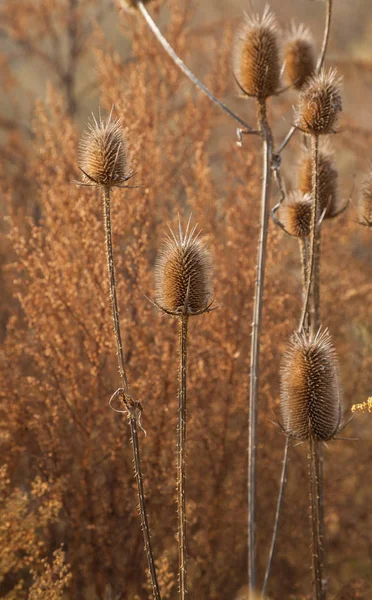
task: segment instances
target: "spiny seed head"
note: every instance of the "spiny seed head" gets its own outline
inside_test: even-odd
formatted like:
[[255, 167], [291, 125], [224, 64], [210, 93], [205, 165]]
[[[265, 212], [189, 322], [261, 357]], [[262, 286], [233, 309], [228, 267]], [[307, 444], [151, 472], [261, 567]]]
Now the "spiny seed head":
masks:
[[364, 180], [362, 184], [358, 207], [359, 213], [359, 217], [362, 223], [372, 228], [372, 168], [367, 176]]
[[280, 391], [281, 401], [281, 410], [284, 430], [289, 436], [301, 440], [307, 440], [311, 435], [316, 439], [325, 441], [331, 439], [339, 431], [342, 407], [341, 394], [341, 388], [339, 380], [339, 367], [334, 347], [328, 330], [319, 330], [317, 334], [295, 333], [290, 341], [282, 362]]
[[[329, 144], [324, 144], [319, 151], [318, 162], [319, 207], [321, 214], [326, 208], [325, 218], [331, 218], [337, 215], [340, 210], [340, 201], [338, 185], [338, 173], [334, 163], [334, 155], [330, 148]], [[303, 194], [312, 194], [312, 158], [310, 150], [304, 149], [302, 156], [300, 160], [298, 175], [298, 186]]]
[[309, 194], [303, 194], [298, 189], [289, 194], [282, 206], [283, 214], [283, 223], [288, 233], [296, 237], [302, 238], [306, 237], [310, 234], [312, 214], [312, 196]]
[[79, 154], [79, 165], [84, 175], [84, 182], [105, 186], [111, 186], [120, 185], [128, 179], [128, 154], [127, 143], [123, 135], [121, 124], [118, 119], [112, 119], [112, 112], [105, 121], [100, 115], [98, 121], [93, 114], [80, 143]]
[[204, 242], [200, 237], [200, 233], [196, 226], [190, 230], [190, 219], [184, 234], [180, 224], [178, 238], [171, 230], [164, 242], [163, 246], [159, 253], [156, 265], [156, 297], [160, 306], [174, 313], [181, 313], [184, 309], [188, 297], [187, 313], [190, 315], [206, 309], [212, 295], [211, 272], [211, 257]]
[[322, 70], [320, 74], [316, 74], [310, 78], [300, 94], [298, 106], [296, 113], [295, 124], [303, 131], [311, 135], [321, 135], [333, 133], [338, 116], [342, 109], [342, 100], [340, 92], [340, 80], [337, 76], [336, 70], [331, 69], [327, 72]]
[[277, 26], [274, 14], [270, 10], [267, 5], [262, 15], [247, 16], [245, 21], [238, 35], [235, 47], [234, 62], [234, 71], [240, 84], [247, 94], [258, 98], [262, 100], [276, 93], [279, 85], [280, 77], [280, 70]]
[[284, 56], [285, 72], [287, 83], [298, 90], [302, 89], [314, 72], [316, 67], [314, 43], [310, 30], [302, 24], [296, 27], [292, 21], [291, 29], [287, 36], [284, 48]]

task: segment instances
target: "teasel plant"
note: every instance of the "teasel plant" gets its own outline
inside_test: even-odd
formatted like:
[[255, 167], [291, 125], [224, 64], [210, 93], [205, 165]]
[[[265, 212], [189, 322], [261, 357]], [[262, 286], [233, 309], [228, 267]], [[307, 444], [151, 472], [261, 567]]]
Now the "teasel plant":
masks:
[[177, 443], [177, 494], [178, 516], [179, 570], [179, 600], [185, 600], [188, 595], [187, 556], [187, 529], [186, 462], [187, 412], [187, 364], [188, 330], [189, 318], [208, 313], [217, 308], [212, 297], [212, 281], [211, 276], [212, 264], [209, 250], [198, 229], [197, 225], [191, 227], [191, 215], [184, 232], [179, 218], [178, 235], [170, 229], [157, 258], [155, 273], [156, 298], [150, 301], [163, 313], [178, 320], [179, 328], [178, 406]]
[[[135, 478], [137, 483], [137, 487], [141, 524], [152, 587], [153, 597], [157, 600], [161, 599], [151, 541], [142, 473], [138, 427], [142, 429], [141, 422], [142, 405], [130, 395], [125, 360], [120, 323], [112, 239], [111, 206], [111, 197], [113, 188], [134, 188], [139, 186], [128, 185], [128, 181], [135, 175], [129, 169], [129, 157], [127, 141], [124, 136], [120, 120], [113, 117], [113, 109], [106, 120], [99, 115], [98, 119], [93, 115], [81, 140], [80, 145], [79, 168], [82, 174], [82, 181], [77, 183], [82, 186], [92, 187], [100, 190], [103, 201], [106, 242], [106, 253], [109, 281], [110, 296], [121, 387], [113, 395], [110, 400], [110, 405], [116, 412], [127, 413], [131, 434]], [[112, 402], [119, 397], [123, 403], [126, 410], [121, 410], [113, 408]]]

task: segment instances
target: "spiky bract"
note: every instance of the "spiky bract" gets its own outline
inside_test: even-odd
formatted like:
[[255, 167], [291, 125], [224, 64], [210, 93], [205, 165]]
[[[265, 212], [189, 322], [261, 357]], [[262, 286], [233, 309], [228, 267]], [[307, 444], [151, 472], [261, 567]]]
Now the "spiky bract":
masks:
[[302, 89], [314, 72], [316, 67], [316, 63], [314, 45], [313, 39], [309, 29], [302, 24], [297, 27], [292, 23], [291, 30], [287, 37], [284, 48], [284, 54], [285, 74], [288, 85], [292, 86], [298, 90]]
[[263, 100], [277, 92], [280, 80], [280, 65], [279, 56], [278, 35], [275, 17], [267, 5], [262, 15], [247, 16], [238, 36], [235, 48], [234, 63], [234, 72], [241, 86], [247, 94]]
[[334, 347], [328, 330], [319, 330], [317, 334], [295, 333], [291, 339], [284, 357], [281, 369], [281, 409], [284, 430], [289, 436], [301, 440], [306, 440], [311, 435], [316, 439], [325, 441], [331, 439], [339, 430], [342, 410], [338, 363]]
[[331, 69], [327, 72], [322, 70], [320, 74], [315, 75], [310, 78], [308, 82], [300, 93], [298, 106], [296, 112], [295, 124], [304, 132], [313, 135], [321, 135], [333, 133], [339, 114], [342, 109], [342, 100], [340, 90], [340, 80], [337, 76], [336, 70]]
[[124, 137], [120, 121], [112, 118], [112, 114], [105, 120], [100, 116], [98, 121], [93, 114], [80, 143], [79, 161], [79, 165], [83, 172], [85, 182], [102, 186], [112, 186], [119, 185], [127, 181], [129, 172], [128, 167], [128, 154], [127, 143]]
[[302, 238], [307, 237], [310, 233], [311, 228], [312, 206], [312, 198], [310, 194], [303, 194], [298, 190], [289, 194], [285, 202], [282, 206], [283, 214], [283, 222], [288, 233], [296, 237]]
[[184, 311], [187, 303], [187, 314], [191, 315], [206, 310], [212, 294], [211, 273], [211, 261], [209, 252], [196, 227], [190, 230], [190, 220], [184, 234], [180, 224], [178, 237], [171, 231], [167, 237], [159, 254], [156, 265], [156, 295], [159, 305], [170, 312], [179, 314]]
[[372, 168], [369, 173], [362, 183], [358, 206], [359, 216], [360, 222], [372, 228]]
[[[335, 167], [333, 155], [328, 145], [323, 146], [319, 152], [318, 163], [318, 180], [319, 208], [321, 214], [326, 208], [325, 218], [331, 218], [340, 213], [340, 202], [338, 186], [338, 172]], [[312, 194], [312, 176], [313, 164], [311, 152], [305, 148], [299, 164], [298, 181], [298, 186], [303, 194]]]

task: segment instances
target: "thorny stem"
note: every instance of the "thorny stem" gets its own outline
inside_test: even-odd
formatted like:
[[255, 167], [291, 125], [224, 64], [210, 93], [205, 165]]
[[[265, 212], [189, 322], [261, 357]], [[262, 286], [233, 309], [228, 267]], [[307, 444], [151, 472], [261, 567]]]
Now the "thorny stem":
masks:
[[311, 518], [312, 540], [312, 556], [314, 584], [314, 596], [316, 600], [326, 600], [326, 593], [323, 587], [323, 566], [322, 562], [323, 552], [323, 543], [322, 536], [320, 498], [321, 498], [322, 482], [320, 475], [319, 448], [320, 442], [314, 438], [311, 431], [309, 442], [309, 457], [310, 479], [310, 496]]
[[189, 79], [192, 82], [218, 106], [248, 131], [252, 131], [252, 128], [244, 121], [239, 117], [227, 106], [212, 94], [208, 88], [201, 82], [183, 62], [161, 32], [154, 21], [141, 0], [138, 0], [137, 5], [148, 26], [164, 49], [176, 65]]
[[179, 552], [179, 594], [180, 600], [185, 600], [187, 595], [187, 554], [186, 493], [185, 489], [186, 479], [186, 425], [187, 413], [186, 409], [187, 389], [187, 340], [188, 318], [188, 314], [184, 314], [179, 318], [180, 332], [180, 354], [179, 377], [179, 400], [178, 421], [177, 444], [177, 490], [178, 512], [178, 530]]
[[304, 328], [307, 314], [308, 312], [314, 273], [315, 253], [315, 244], [317, 221], [317, 217], [319, 202], [318, 168], [319, 142], [319, 137], [314, 135], [312, 138], [312, 182], [313, 198], [312, 213], [310, 237], [309, 261], [306, 290], [302, 314], [299, 328], [300, 332]]
[[250, 599], [254, 596], [256, 584], [256, 462], [256, 451], [259, 373], [259, 361], [264, 283], [268, 229], [269, 208], [271, 183], [271, 166], [273, 142], [269, 125], [267, 121], [265, 102], [257, 100], [258, 120], [263, 140], [263, 173], [259, 240], [252, 324], [250, 371], [249, 402], [248, 451], [248, 570]]
[[107, 262], [109, 275], [110, 293], [113, 317], [120, 377], [121, 377], [124, 396], [124, 400], [129, 416], [129, 423], [131, 431], [135, 477], [137, 484], [140, 511], [141, 525], [144, 538], [145, 550], [149, 567], [153, 591], [154, 600], [161, 600], [152, 549], [143, 484], [143, 478], [141, 466], [139, 442], [137, 428], [137, 416], [126, 396], [128, 392], [128, 386], [121, 335], [117, 297], [113, 250], [112, 243], [110, 202], [110, 187], [104, 187], [103, 194], [106, 240]]
[[288, 463], [288, 452], [290, 441], [290, 439], [287, 435], [284, 451], [281, 476], [275, 516], [274, 526], [268, 560], [261, 594], [263, 599], [265, 597], [266, 591], [271, 569], [276, 546], [279, 525], [280, 515], [283, 503]]

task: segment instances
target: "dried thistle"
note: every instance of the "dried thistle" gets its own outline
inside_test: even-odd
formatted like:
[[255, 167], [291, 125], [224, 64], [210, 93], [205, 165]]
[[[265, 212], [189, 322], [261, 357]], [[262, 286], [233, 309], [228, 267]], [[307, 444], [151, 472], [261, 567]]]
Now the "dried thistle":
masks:
[[372, 169], [362, 183], [358, 206], [359, 216], [360, 222], [368, 227], [372, 227]]
[[275, 16], [266, 5], [262, 16], [257, 14], [247, 17], [239, 33], [235, 48], [234, 63], [234, 70], [241, 86], [247, 94], [263, 100], [277, 92], [280, 79], [280, 71], [278, 33]]
[[297, 27], [292, 23], [291, 29], [287, 37], [284, 48], [284, 56], [285, 72], [287, 83], [298, 90], [302, 89], [314, 72], [316, 67], [316, 62], [313, 38], [308, 28], [301, 24]]
[[285, 353], [281, 370], [281, 409], [284, 429], [289, 436], [301, 440], [306, 440], [311, 436], [320, 441], [330, 440], [339, 431], [341, 416], [341, 388], [339, 380], [339, 368], [335, 350], [328, 330], [319, 330], [316, 334], [298, 333], [294, 334]]
[[112, 111], [105, 122], [100, 115], [98, 121], [93, 114], [81, 141], [79, 149], [79, 163], [80, 168], [83, 173], [85, 183], [93, 185], [97, 185], [110, 187], [120, 185], [127, 181], [130, 177], [128, 165], [128, 154], [127, 143], [124, 137], [120, 121], [112, 118]]
[[283, 214], [283, 223], [286, 230], [290, 235], [301, 238], [307, 237], [310, 233], [311, 227], [312, 205], [312, 198], [310, 194], [302, 194], [302, 191], [297, 190], [288, 195], [288, 197], [282, 206]]
[[166, 310], [176, 314], [182, 313], [186, 309], [188, 315], [202, 312], [207, 309], [212, 295], [211, 272], [211, 262], [210, 255], [205, 244], [201, 238], [196, 225], [190, 230], [190, 219], [184, 234], [179, 223], [179, 238], [171, 230], [165, 241], [157, 259], [156, 268], [156, 278], [155, 283], [157, 300], [160, 306]]
[[[328, 144], [325, 144], [319, 152], [318, 161], [318, 180], [319, 208], [321, 214], [326, 208], [325, 218], [331, 218], [339, 214], [341, 208], [338, 187], [338, 172], [335, 167], [333, 154]], [[303, 194], [312, 194], [312, 156], [309, 150], [305, 148], [299, 164], [298, 181], [298, 186]]]
[[338, 116], [342, 109], [342, 100], [340, 92], [340, 80], [335, 69], [331, 69], [327, 72], [322, 70], [320, 74], [313, 75], [300, 93], [298, 106], [296, 110], [295, 122], [296, 126], [306, 133], [312, 135], [321, 135], [334, 133], [334, 129]]

